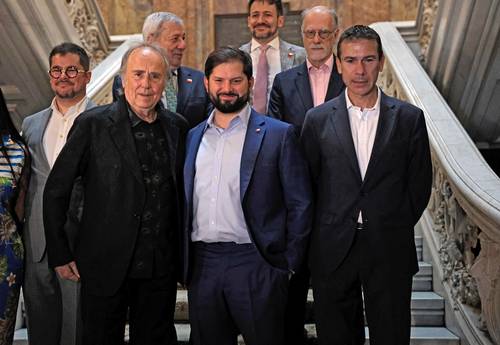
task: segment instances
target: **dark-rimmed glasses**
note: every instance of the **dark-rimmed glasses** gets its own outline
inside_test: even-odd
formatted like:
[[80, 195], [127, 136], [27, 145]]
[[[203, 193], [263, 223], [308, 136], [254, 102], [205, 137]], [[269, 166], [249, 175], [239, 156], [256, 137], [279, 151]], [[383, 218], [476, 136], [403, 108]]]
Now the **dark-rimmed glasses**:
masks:
[[303, 31], [304, 36], [309, 39], [314, 39], [317, 33], [321, 39], [328, 39], [331, 35], [333, 32], [334, 31], [324, 30], [319, 30], [317, 31], [313, 30], [306, 30], [308, 31]]
[[64, 73], [69, 78], [76, 78], [79, 73], [83, 73], [87, 71], [83, 70], [79, 70], [77, 66], [69, 66], [65, 68], [63, 68], [55, 67], [51, 68], [48, 72], [51, 77], [55, 79], [59, 79], [62, 75]]

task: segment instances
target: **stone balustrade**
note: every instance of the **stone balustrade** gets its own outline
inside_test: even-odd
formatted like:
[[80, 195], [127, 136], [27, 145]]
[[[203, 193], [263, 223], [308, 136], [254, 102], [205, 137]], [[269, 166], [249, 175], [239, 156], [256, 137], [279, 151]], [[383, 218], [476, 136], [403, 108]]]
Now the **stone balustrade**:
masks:
[[379, 79], [380, 86], [388, 94], [405, 100], [423, 109], [426, 119], [432, 151], [433, 167], [433, 189], [430, 203], [419, 224], [429, 245], [435, 249], [434, 259], [438, 265], [438, 273], [451, 300], [457, 322], [466, 342], [473, 344], [500, 344], [500, 179], [489, 167], [449, 107], [393, 24], [386, 22], [372, 25], [382, 38], [386, 63], [384, 71]]

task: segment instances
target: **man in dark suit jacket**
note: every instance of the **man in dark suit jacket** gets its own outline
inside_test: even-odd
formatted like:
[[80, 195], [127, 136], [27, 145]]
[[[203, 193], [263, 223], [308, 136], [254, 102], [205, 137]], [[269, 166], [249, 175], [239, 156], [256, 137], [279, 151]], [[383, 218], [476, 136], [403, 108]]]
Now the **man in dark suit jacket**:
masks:
[[[191, 128], [206, 119], [212, 108], [211, 104], [203, 84], [204, 77], [202, 72], [185, 66], [181, 66], [183, 54], [186, 47], [186, 35], [183, 20], [174, 14], [169, 12], [155, 12], [148, 16], [144, 23], [142, 32], [144, 41], [153, 44], [157, 44], [163, 48], [167, 55], [170, 66], [171, 78], [166, 86], [165, 93], [162, 97], [162, 104], [169, 110], [180, 114], [187, 119]], [[121, 77], [118, 74], [113, 81], [113, 101], [116, 101], [123, 92]]]
[[341, 35], [338, 45], [338, 67], [347, 89], [338, 97], [308, 112], [301, 135], [314, 183], [316, 206], [315, 222], [312, 233], [309, 259], [314, 293], [314, 307], [319, 345], [365, 344], [363, 302], [372, 344], [397, 345], [410, 344], [410, 309], [412, 278], [418, 269], [414, 238], [414, 227], [426, 206], [430, 195], [432, 173], [429, 144], [423, 111], [411, 105], [387, 96], [378, 89], [375, 84], [384, 62], [380, 38], [374, 30], [365, 26], [355, 26], [348, 29]]
[[[269, 101], [268, 115], [294, 125], [299, 133], [308, 110], [338, 96], [345, 87], [337, 70], [333, 49], [339, 33], [337, 16], [335, 10], [324, 6], [316, 6], [305, 10], [302, 15], [302, 36], [307, 56], [305, 62], [298, 66], [278, 74], [275, 78]], [[301, 345], [305, 342], [304, 327], [307, 298], [310, 282], [310, 274], [305, 264], [293, 277], [290, 282], [285, 324], [286, 340], [287, 345]]]
[[253, 81], [251, 57], [243, 51], [226, 47], [213, 51], [207, 59], [205, 69], [207, 89], [215, 108], [209, 119], [191, 130], [188, 137], [184, 172], [186, 209], [184, 267], [184, 275], [188, 283], [189, 307], [192, 339], [195, 345], [235, 345], [238, 333], [242, 334], [247, 345], [265, 344], [282, 345], [284, 341], [283, 324], [289, 275], [302, 265], [310, 228], [312, 209], [310, 183], [306, 162], [302, 155], [293, 126], [259, 114], [247, 104]]
[[[296, 67], [280, 73], [275, 77], [269, 100], [268, 115], [286, 122], [294, 124], [300, 130], [304, 121], [306, 112], [310, 109], [338, 96], [345, 87], [335, 65], [336, 58], [333, 49], [339, 33], [337, 16], [335, 10], [322, 6], [317, 6], [306, 10], [302, 13], [302, 36], [306, 53], [306, 61]], [[316, 84], [311, 85], [311, 77], [314, 81], [318, 80]], [[325, 79], [321, 74], [330, 75]]]
[[[129, 308], [130, 342], [136, 344], [177, 344], [172, 315], [175, 309], [179, 228], [182, 222], [181, 209], [182, 191], [180, 185], [184, 151], [184, 135], [187, 130], [186, 120], [158, 106], [165, 81], [168, 63], [162, 50], [153, 45], [142, 44], [130, 49], [124, 56], [122, 62], [125, 96], [111, 104], [95, 108], [80, 115], [48, 178], [44, 194], [44, 218], [49, 264], [56, 269], [63, 279], [81, 280], [81, 298], [83, 325], [83, 344], [119, 344], [123, 341], [127, 311]], [[70, 249], [64, 230], [64, 225], [73, 182], [79, 176], [83, 181], [85, 198], [82, 219], [74, 250]]]

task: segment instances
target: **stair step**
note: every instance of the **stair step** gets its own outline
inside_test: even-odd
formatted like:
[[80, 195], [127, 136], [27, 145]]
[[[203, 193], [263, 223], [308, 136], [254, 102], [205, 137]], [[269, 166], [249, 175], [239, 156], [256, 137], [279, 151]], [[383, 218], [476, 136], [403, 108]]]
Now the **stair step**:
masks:
[[412, 289], [414, 291], [432, 291], [432, 265], [421, 261], [419, 263], [419, 270], [413, 278], [413, 282]]
[[423, 259], [423, 240], [422, 236], [415, 236], [415, 243], [417, 255], [418, 261], [422, 261]]
[[[459, 338], [444, 327], [411, 327], [411, 338], [410, 345], [459, 345], [460, 341]], [[189, 338], [190, 328], [189, 324], [176, 324], [176, 327], [179, 345], [189, 345]], [[316, 338], [315, 325], [306, 325], [309, 337]], [[365, 329], [366, 339], [365, 345], [369, 345], [369, 334], [367, 326]], [[244, 345], [244, 342], [240, 335], [238, 339], [238, 345]], [[314, 343], [313, 341], [309, 343]]]

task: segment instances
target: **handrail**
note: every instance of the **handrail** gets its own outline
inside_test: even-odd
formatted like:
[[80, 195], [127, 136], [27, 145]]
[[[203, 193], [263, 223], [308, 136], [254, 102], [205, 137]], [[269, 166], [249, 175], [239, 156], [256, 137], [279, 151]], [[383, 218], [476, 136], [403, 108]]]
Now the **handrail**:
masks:
[[442, 277], [448, 285], [456, 308], [462, 308], [464, 314], [468, 314], [468, 306], [481, 308], [483, 324], [475, 324], [476, 340], [481, 337], [479, 329], [485, 325], [491, 338], [496, 344], [500, 343], [500, 179], [490, 168], [456, 117], [398, 31], [393, 22], [382, 22], [371, 25], [381, 36], [386, 61], [386, 65], [379, 81], [382, 88], [387, 93], [406, 100], [422, 109], [425, 115], [432, 152], [434, 177], [431, 200], [423, 219], [428, 221], [426, 228], [436, 240], [439, 251], [438, 255], [443, 268]]

